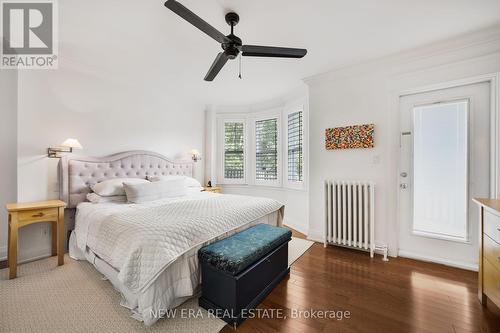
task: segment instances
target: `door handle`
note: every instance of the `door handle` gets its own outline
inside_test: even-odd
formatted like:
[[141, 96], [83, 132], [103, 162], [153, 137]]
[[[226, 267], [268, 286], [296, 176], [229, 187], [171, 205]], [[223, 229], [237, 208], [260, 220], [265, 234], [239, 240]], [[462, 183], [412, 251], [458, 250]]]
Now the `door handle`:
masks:
[[405, 172], [401, 172], [400, 176], [404, 178], [405, 178], [409, 175]]

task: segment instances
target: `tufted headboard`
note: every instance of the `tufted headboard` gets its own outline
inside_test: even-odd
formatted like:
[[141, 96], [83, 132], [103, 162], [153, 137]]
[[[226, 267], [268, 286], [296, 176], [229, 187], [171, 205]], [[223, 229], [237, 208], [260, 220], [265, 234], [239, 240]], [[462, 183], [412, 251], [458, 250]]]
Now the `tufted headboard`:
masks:
[[145, 151], [129, 151], [99, 158], [93, 157], [83, 157], [67, 155], [60, 159], [58, 169], [60, 199], [64, 201], [68, 204], [67, 208], [74, 208], [81, 202], [86, 201], [86, 196], [90, 191], [90, 185], [109, 179], [118, 178], [146, 178], [147, 176], [164, 175], [178, 175], [193, 176], [193, 161], [172, 161], [162, 155], [153, 152]]

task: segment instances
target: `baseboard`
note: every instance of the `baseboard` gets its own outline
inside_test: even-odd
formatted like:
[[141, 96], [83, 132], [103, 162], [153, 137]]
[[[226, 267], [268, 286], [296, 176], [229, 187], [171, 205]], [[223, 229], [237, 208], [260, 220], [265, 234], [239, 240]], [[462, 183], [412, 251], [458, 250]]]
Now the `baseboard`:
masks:
[[[18, 250], [18, 264], [21, 264], [41, 259], [47, 258], [51, 256], [52, 256], [51, 251], [51, 249], [36, 249], [32, 250], [29, 250], [24, 252], [22, 257], [20, 257], [19, 252]], [[7, 253], [3, 253], [1, 247], [0, 250], [0, 267], [1, 269], [3, 262], [7, 263], [8, 262]]]
[[307, 239], [315, 242], [324, 243], [324, 237], [323, 233], [320, 233], [314, 230], [309, 230], [309, 232], [307, 235]]
[[45, 253], [31, 256], [23, 258], [23, 259], [18, 261], [18, 264], [22, 264], [38, 260], [48, 258], [52, 256], [51, 252], [47, 253]]
[[307, 230], [303, 227], [297, 224], [296, 224], [292, 221], [286, 220], [285, 218], [285, 222], [284, 220], [283, 225], [287, 226], [305, 235], [307, 235]]
[[[324, 243], [324, 237], [323, 235], [319, 236], [316, 234], [313, 233], [307, 237], [307, 239], [312, 241], [320, 243]], [[369, 252], [369, 250], [361, 249], [345, 246], [330, 244], [330, 246], [337, 246], [350, 249], [367, 252]], [[384, 255], [384, 251], [383, 250], [375, 249], [374, 252], [375, 254]], [[389, 254], [387, 255], [390, 257], [394, 257]]]
[[[18, 265], [42, 259], [48, 258], [52, 256], [52, 254], [41, 254], [43, 255], [38, 255], [33, 257], [25, 258], [21, 260], [18, 260]], [[4, 260], [0, 260], [0, 269], [3, 269], [8, 267], [8, 260], [6, 259]]]
[[319, 237], [318, 237], [314, 235], [309, 235], [308, 234], [307, 239], [315, 242], [324, 243], [324, 240]]
[[417, 260], [422, 261], [435, 263], [462, 269], [473, 271], [478, 271], [478, 264], [474, 264], [466, 262], [461, 261], [451, 260], [418, 254], [409, 251], [399, 250], [398, 253], [399, 256], [403, 257]]
[[4, 246], [0, 247], [0, 261], [8, 260], [7, 259], [7, 246]]

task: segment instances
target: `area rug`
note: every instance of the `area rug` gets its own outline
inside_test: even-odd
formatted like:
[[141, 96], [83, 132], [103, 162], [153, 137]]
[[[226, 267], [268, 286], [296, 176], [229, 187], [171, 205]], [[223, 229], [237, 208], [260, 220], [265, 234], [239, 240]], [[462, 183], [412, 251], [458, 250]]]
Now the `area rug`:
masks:
[[[218, 332], [225, 326], [225, 322], [207, 314], [203, 309], [199, 308], [197, 298], [191, 299], [179, 307], [196, 311], [203, 311], [204, 314], [188, 320], [180, 318], [161, 319], [151, 327], [146, 327], [140, 322], [132, 318], [129, 310], [119, 305], [121, 297], [108, 281], [105, 281], [95, 268], [89, 262], [72, 260], [66, 255], [64, 266], [56, 267], [56, 256], [24, 264], [18, 266], [18, 279], [8, 280], [8, 269], [0, 269], [0, 332], [147, 332], [156, 332], [191, 333], [195, 332], [212, 333]], [[295, 238], [289, 244], [289, 266], [298, 259], [314, 242]]]

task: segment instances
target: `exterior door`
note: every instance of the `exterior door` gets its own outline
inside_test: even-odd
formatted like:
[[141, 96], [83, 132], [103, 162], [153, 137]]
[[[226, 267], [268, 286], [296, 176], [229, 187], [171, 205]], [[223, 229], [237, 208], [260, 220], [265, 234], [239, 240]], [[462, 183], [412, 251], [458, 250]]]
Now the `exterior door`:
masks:
[[399, 256], [438, 262], [470, 269], [476, 269], [478, 261], [478, 208], [472, 202], [472, 197], [489, 197], [490, 191], [490, 83], [480, 83], [406, 96], [400, 98], [401, 124], [400, 167], [399, 166], [400, 201]]

